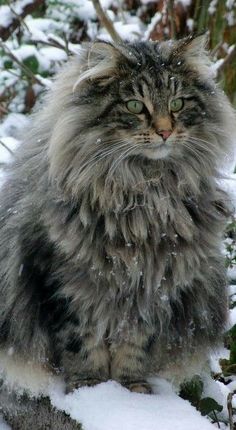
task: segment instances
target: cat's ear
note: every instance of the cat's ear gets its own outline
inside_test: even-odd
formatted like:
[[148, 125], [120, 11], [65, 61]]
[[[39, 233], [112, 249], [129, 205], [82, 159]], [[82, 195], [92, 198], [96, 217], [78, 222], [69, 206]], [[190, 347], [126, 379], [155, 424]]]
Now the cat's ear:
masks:
[[83, 61], [83, 66], [82, 71], [77, 81], [74, 86], [74, 89], [80, 85], [87, 81], [98, 81], [98, 84], [106, 83], [111, 80], [118, 75], [117, 65], [123, 55], [122, 51], [122, 47], [116, 47], [110, 43], [106, 42], [96, 41], [86, 50]]
[[208, 52], [206, 48], [208, 41], [208, 32], [197, 36], [191, 35], [179, 41], [179, 50], [184, 57], [184, 59], [188, 65], [195, 70], [196, 70], [202, 75], [208, 77], [212, 75], [211, 68], [211, 63]]

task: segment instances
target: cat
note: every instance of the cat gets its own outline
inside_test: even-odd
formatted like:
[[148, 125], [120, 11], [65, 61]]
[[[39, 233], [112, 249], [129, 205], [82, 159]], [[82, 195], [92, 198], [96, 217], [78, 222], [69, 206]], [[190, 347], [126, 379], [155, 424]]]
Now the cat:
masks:
[[116, 43], [97, 41], [81, 50], [79, 55], [69, 61], [46, 96], [45, 105], [37, 110], [12, 163], [8, 166], [5, 182], [1, 191], [0, 226], [0, 346], [2, 351], [11, 352], [15, 361], [38, 363], [63, 376], [67, 393], [84, 385], [93, 385], [112, 378], [132, 391], [151, 393], [148, 376], [163, 375], [170, 378], [195, 368], [219, 342], [227, 322], [227, 280], [221, 248], [223, 231], [231, 211], [227, 195], [219, 186], [220, 169], [233, 151], [232, 136], [235, 132], [235, 114], [226, 97], [213, 80], [209, 59], [204, 47], [204, 36], [191, 36], [180, 40], [157, 42], [147, 41]]

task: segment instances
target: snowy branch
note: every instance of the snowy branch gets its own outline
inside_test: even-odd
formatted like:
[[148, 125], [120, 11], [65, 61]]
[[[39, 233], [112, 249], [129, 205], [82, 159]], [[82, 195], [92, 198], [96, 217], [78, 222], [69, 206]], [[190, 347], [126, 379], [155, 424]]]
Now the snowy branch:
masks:
[[6, 45], [0, 40], [0, 46], [14, 62], [18, 64], [18, 65], [27, 77], [29, 77], [34, 83], [38, 83], [41, 86], [45, 86], [41, 79], [38, 79], [31, 70], [16, 57]]
[[33, 0], [33, 1], [23, 7], [21, 13], [17, 14], [12, 7], [13, 6], [9, 6], [9, 11], [10, 11], [12, 15], [12, 19], [9, 25], [5, 27], [5, 26], [1, 25], [0, 28], [0, 38], [4, 41], [6, 41], [16, 29], [17, 28], [22, 24], [22, 20], [29, 14], [30, 14], [35, 11], [38, 7], [43, 5], [45, 4], [45, 0]]

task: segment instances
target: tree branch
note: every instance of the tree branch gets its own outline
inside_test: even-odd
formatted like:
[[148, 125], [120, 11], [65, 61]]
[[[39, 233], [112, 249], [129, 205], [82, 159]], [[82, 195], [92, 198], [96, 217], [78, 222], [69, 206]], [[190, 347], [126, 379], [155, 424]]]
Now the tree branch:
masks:
[[176, 30], [175, 19], [174, 4], [174, 0], [169, 0], [168, 5], [168, 13], [170, 22], [171, 38], [174, 39], [176, 38]]
[[93, 5], [95, 9], [99, 20], [102, 26], [105, 28], [112, 38], [114, 42], [122, 43], [122, 40], [120, 36], [116, 31], [112, 22], [103, 9], [100, 3], [100, 0], [92, 0]]
[[[7, 27], [0, 26], [0, 38], [4, 41], [6, 41], [11, 35], [15, 30], [17, 28], [21, 25], [22, 21], [27, 15], [32, 13], [33, 12], [39, 7], [45, 4], [45, 0], [32, 0], [34, 1], [28, 4], [23, 8], [22, 13], [17, 16], [15, 12], [14, 15], [15, 16], [12, 20], [9, 26]], [[13, 9], [12, 8], [9, 7], [9, 10]]]

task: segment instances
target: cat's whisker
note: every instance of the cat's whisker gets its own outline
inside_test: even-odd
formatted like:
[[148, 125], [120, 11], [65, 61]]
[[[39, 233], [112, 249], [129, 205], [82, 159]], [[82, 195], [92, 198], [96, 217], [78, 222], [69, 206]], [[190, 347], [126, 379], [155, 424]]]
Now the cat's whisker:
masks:
[[[130, 144], [127, 142], [122, 145], [118, 145], [120, 146], [116, 148], [113, 148], [105, 153], [104, 155], [104, 152], [101, 156], [101, 151], [99, 154], [95, 154], [94, 158], [88, 160], [80, 167], [79, 171], [80, 175], [84, 175], [89, 174], [94, 167], [96, 166], [100, 166], [100, 162], [107, 158], [112, 156], [112, 158], [116, 155], [120, 153], [120, 151], [127, 147], [128, 145], [128, 150], [124, 153], [128, 152], [130, 148]], [[123, 156], [123, 152], [119, 155], [118, 159], [116, 158], [115, 162], [119, 160]]]
[[129, 148], [121, 154], [118, 158], [119, 159], [114, 160], [114, 161], [111, 166], [108, 172], [108, 177], [112, 176], [119, 165], [126, 157], [131, 154], [133, 150], [137, 149], [137, 145], [132, 145], [134, 146], [129, 146]]
[[[205, 152], [205, 154], [210, 154], [214, 156], [215, 156], [215, 151], [207, 146], [205, 145], [203, 145], [203, 141], [197, 140], [199, 139], [194, 139], [190, 137], [189, 139], [188, 137], [188, 143], [192, 143], [196, 145], [193, 147], [197, 150], [200, 150]], [[202, 153], [203, 155], [203, 152]]]
[[101, 148], [99, 152], [94, 154], [94, 156], [93, 157], [88, 159], [85, 163], [81, 165], [80, 169], [80, 173], [81, 172], [88, 167], [91, 168], [92, 168], [98, 163], [108, 157], [111, 156], [115, 155], [120, 152], [123, 148], [127, 147], [128, 143], [123, 143], [121, 146], [119, 143], [119, 146], [111, 148], [106, 151], [105, 151]]
[[217, 154], [216, 153], [216, 142], [209, 141], [198, 138], [192, 137], [190, 136], [188, 139], [189, 142], [192, 142], [197, 149], [201, 149], [205, 151], [203, 152], [213, 155]]
[[188, 142], [191, 144], [187, 144], [189, 143], [185, 141], [186, 142], [181, 142], [182, 146], [184, 146], [196, 159], [197, 160], [206, 167], [207, 165], [208, 157], [207, 159], [206, 154], [204, 154], [201, 152], [197, 150], [197, 148], [192, 146], [191, 143], [192, 142]]
[[205, 147], [203, 148], [208, 147], [210, 146], [214, 148], [215, 146], [215, 142], [213, 142], [210, 140], [205, 140], [201, 138], [193, 136], [189, 136], [187, 140], [192, 140], [197, 142], [206, 144], [208, 146], [203, 146]]
[[[217, 151], [216, 147], [216, 143], [215, 142], [207, 141], [202, 139], [190, 137], [188, 140], [194, 142], [192, 143], [197, 143], [198, 147], [202, 149], [206, 152], [207, 152], [215, 157], [216, 155], [216, 151]], [[221, 153], [227, 155], [227, 151], [225, 150], [223, 151], [221, 147]], [[210, 148], [209, 147], [210, 144], [212, 147], [212, 149]], [[207, 144], [205, 145], [201, 144], [203, 143]]]
[[129, 148], [125, 151], [121, 153], [119, 157], [115, 160], [114, 161], [110, 167], [109, 171], [108, 172], [108, 176], [110, 176], [114, 173], [118, 166], [127, 156], [128, 155], [137, 147], [135, 146], [129, 146]]

